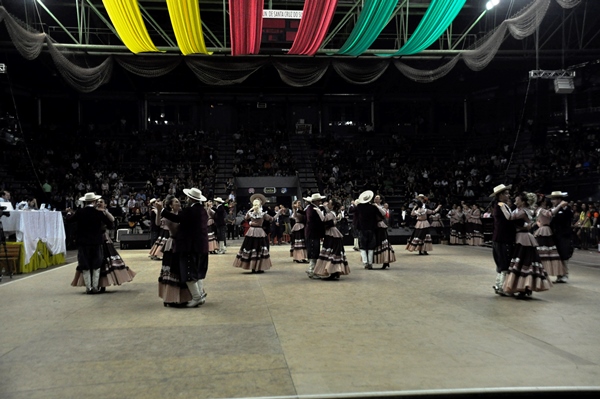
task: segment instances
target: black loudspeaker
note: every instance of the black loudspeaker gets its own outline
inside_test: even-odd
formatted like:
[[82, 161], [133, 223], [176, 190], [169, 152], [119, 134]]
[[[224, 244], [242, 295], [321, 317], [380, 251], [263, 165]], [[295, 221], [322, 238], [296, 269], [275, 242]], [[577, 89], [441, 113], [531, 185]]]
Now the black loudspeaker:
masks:
[[151, 249], [151, 240], [150, 233], [144, 233], [142, 234], [125, 234], [120, 237], [120, 249]]

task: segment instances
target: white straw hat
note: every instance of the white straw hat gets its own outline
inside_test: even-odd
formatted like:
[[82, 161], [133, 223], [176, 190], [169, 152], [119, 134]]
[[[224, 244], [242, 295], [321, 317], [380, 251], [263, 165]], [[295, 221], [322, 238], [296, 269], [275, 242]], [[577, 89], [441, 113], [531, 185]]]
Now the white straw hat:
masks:
[[184, 194], [193, 199], [198, 201], [202, 201], [202, 202], [206, 201], [206, 197], [203, 196], [201, 191], [197, 188], [193, 188], [189, 189], [183, 189]]
[[550, 198], [560, 198], [568, 196], [568, 192], [554, 191], [550, 194], [546, 196]]
[[498, 194], [502, 192], [511, 188], [513, 186], [511, 185], [506, 186], [503, 184], [497, 185], [499, 186], [494, 187], [493, 193], [489, 196], [491, 197], [495, 197]]
[[359, 197], [355, 202], [359, 204], [368, 203], [372, 200], [374, 196], [374, 192], [370, 190], [369, 190], [362, 192], [359, 196]]
[[89, 202], [97, 200], [103, 197], [99, 196], [101, 195], [97, 195], [93, 192], [87, 192], [84, 197], [79, 198], [80, 201]]

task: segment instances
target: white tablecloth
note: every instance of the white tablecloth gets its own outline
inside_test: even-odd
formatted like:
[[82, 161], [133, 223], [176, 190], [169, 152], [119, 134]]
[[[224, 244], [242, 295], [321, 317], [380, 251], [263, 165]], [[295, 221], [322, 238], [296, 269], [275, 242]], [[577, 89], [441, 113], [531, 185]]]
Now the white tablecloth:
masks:
[[46, 244], [50, 252], [54, 255], [62, 253], [66, 254], [66, 236], [62, 213], [57, 211], [10, 211], [10, 217], [3, 217], [1, 219], [5, 233], [10, 233], [14, 232], [18, 241], [24, 243], [25, 255], [25, 264], [29, 263], [31, 258], [35, 253], [38, 241], [40, 240]]

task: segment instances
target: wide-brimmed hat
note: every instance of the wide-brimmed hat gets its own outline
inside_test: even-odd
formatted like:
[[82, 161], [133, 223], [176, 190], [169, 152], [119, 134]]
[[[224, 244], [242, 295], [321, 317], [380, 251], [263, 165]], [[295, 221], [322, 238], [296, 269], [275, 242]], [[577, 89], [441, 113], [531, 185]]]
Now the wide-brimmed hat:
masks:
[[158, 200], [156, 198], [152, 198], [149, 202], [149, 204], [152, 204]]
[[262, 194], [258, 193], [254, 194], [250, 197], [250, 202], [253, 203], [255, 199], [256, 200], [259, 200], [263, 205], [268, 202], [266, 197]]
[[355, 202], [359, 204], [365, 203], [369, 203], [373, 199], [374, 195], [373, 191], [369, 190], [362, 192], [359, 196], [359, 197]]
[[184, 194], [189, 197], [195, 200], [204, 202], [205, 200], [206, 202], [206, 197], [203, 196], [201, 191], [197, 188], [193, 188], [189, 189], [183, 189]]
[[546, 196], [549, 198], [560, 198], [568, 196], [568, 192], [554, 191], [550, 194]]
[[314, 201], [319, 200], [323, 200], [327, 198], [326, 196], [321, 196], [319, 193], [315, 193], [310, 196], [312, 197], [306, 197], [305, 200], [312, 203]]
[[502, 192], [511, 188], [512, 186], [513, 185], [509, 185], [507, 186], [503, 184], [497, 185], [499, 186], [494, 187], [493, 193], [489, 196], [491, 197], [495, 197], [498, 194]]
[[84, 197], [79, 198], [80, 201], [89, 202], [97, 200], [103, 197], [100, 196], [102, 195], [97, 195], [93, 192], [87, 192]]
[[225, 202], [222, 198], [218, 197], [217, 197], [213, 199], [214, 202], [223, 203]]
[[414, 199], [418, 200], [422, 200], [421, 199], [425, 201], [428, 201], [428, 197], [427, 197], [423, 194], [418, 194], [416, 198]]

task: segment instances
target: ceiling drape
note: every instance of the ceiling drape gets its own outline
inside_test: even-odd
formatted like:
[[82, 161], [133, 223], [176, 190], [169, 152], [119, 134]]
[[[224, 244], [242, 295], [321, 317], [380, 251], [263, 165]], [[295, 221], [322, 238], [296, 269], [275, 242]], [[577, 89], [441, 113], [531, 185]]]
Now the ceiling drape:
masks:
[[157, 52], [159, 51], [151, 40], [146, 27], [143, 21], [137, 0], [103, 0], [105, 8], [121, 40], [128, 49], [135, 54], [143, 52]]
[[357, 56], [361, 54], [370, 47], [370, 45], [374, 42], [390, 20], [399, 0], [365, 0], [364, 6], [359, 16], [356, 24], [349, 37], [337, 53], [337, 54]]
[[292, 46], [287, 54], [308, 55], [314, 55], [321, 45], [329, 28], [334, 15], [338, 0], [306, 0], [303, 11], [302, 18], [299, 25], [297, 34]]
[[195, 54], [209, 54], [205, 44], [198, 0], [167, 0], [167, 5], [171, 21], [179, 48], [184, 55]]
[[230, 24], [231, 55], [241, 55], [256, 54], [259, 52], [262, 33], [262, 29], [264, 0], [229, 0]]
[[438, 39], [454, 20], [465, 4], [466, 0], [432, 0], [428, 8], [421, 21], [409, 39], [397, 52], [381, 56], [397, 56], [415, 54], [420, 52], [426, 49]]

